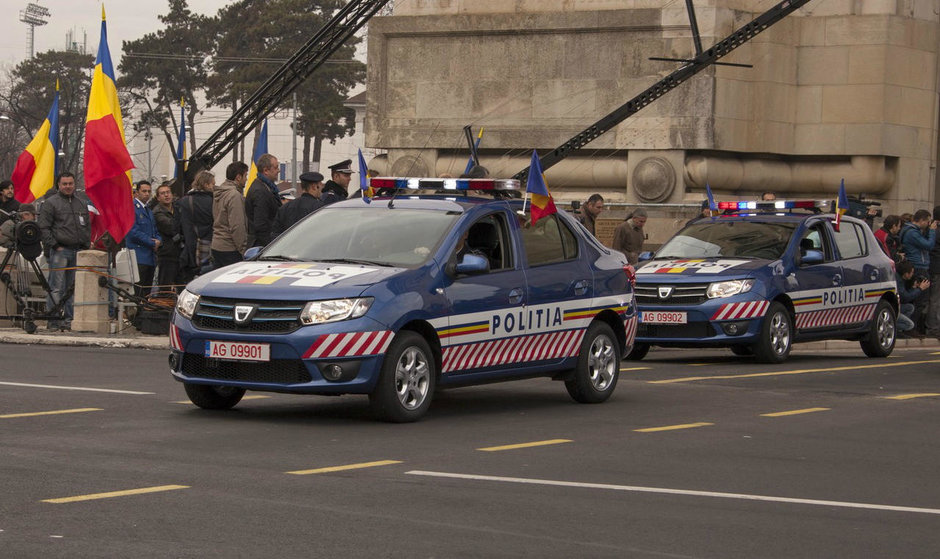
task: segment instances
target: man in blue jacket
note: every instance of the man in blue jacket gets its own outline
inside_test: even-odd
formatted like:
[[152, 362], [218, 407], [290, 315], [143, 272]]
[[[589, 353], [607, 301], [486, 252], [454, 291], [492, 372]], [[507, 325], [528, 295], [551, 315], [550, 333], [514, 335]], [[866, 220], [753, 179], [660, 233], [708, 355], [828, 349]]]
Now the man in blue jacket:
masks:
[[149, 181], [141, 180], [135, 188], [135, 223], [126, 236], [126, 246], [135, 252], [139, 274], [139, 281], [135, 288], [135, 294], [139, 297], [144, 297], [149, 294], [153, 281], [156, 264], [155, 250], [161, 245], [161, 237], [158, 231], [154, 215], [147, 204], [151, 197], [152, 187]]
[[[931, 212], [921, 208], [913, 214], [912, 220], [903, 227], [900, 233], [901, 244], [907, 260], [914, 266], [914, 278], [929, 278], [930, 258], [930, 250], [934, 247], [938, 222], [932, 219]], [[914, 318], [919, 332], [924, 334], [925, 328], [924, 320], [929, 302], [926, 297], [919, 297], [915, 302]]]

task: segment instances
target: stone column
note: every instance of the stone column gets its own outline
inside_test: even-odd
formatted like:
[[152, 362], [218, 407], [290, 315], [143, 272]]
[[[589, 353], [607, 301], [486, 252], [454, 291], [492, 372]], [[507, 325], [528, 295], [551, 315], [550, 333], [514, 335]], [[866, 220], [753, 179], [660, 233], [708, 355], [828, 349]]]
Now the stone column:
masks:
[[99, 286], [98, 280], [99, 274], [93, 273], [92, 269], [101, 272], [107, 272], [107, 252], [92, 250], [88, 250], [77, 253], [77, 267], [82, 268], [76, 272], [74, 302], [74, 318], [71, 326], [74, 331], [91, 332], [105, 334], [109, 332], [108, 297], [108, 290]]

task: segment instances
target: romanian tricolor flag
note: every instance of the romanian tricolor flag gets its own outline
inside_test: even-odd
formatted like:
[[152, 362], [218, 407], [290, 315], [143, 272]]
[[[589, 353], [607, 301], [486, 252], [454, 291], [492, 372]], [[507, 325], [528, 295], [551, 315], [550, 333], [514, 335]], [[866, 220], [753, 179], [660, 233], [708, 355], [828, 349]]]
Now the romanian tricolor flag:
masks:
[[531, 222], [534, 226], [540, 218], [557, 212], [551, 195], [544, 178], [537, 152], [533, 150], [526, 187], [526, 193], [531, 195], [532, 199], [530, 208]]
[[[472, 153], [469, 158], [465, 169], [464, 174], [469, 174], [474, 164], [474, 158]], [[484, 130], [482, 126], [478, 133], [477, 139], [475, 141], [475, 149], [479, 148]]]
[[257, 178], [258, 174], [257, 162], [260, 157], [268, 152], [268, 137], [267, 120], [265, 120], [254, 151], [247, 177], [246, 185], [250, 188], [254, 180]]
[[838, 197], [836, 201], [835, 216], [835, 221], [833, 227], [837, 233], [840, 229], [840, 225], [841, 215], [847, 212], [849, 207], [849, 203], [847, 197], [843, 178], [841, 181]]
[[44, 195], [54, 184], [55, 180], [57, 155], [59, 146], [59, 130], [58, 121], [59, 85], [57, 80], [53, 104], [47, 116], [36, 135], [17, 160], [11, 179], [14, 185], [14, 193], [16, 200], [22, 203], [30, 203]]
[[360, 186], [362, 197], [366, 204], [370, 203], [374, 194], [369, 182], [368, 169], [360, 148], [358, 151], [358, 159], [360, 171], [359, 170], [360, 178]]
[[178, 178], [181, 169], [185, 174], [186, 164], [186, 137], [185, 114], [184, 102], [181, 98], [181, 113], [177, 148], [176, 153], [176, 162], [174, 174], [174, 178]]
[[108, 45], [104, 8], [102, 7], [101, 36], [93, 75], [86, 120], [84, 159], [84, 175], [87, 194], [98, 210], [105, 229], [110, 233], [115, 242], [120, 242], [133, 225], [135, 218], [130, 171], [134, 166], [126, 146], [123, 124], [116, 86], [116, 80]]

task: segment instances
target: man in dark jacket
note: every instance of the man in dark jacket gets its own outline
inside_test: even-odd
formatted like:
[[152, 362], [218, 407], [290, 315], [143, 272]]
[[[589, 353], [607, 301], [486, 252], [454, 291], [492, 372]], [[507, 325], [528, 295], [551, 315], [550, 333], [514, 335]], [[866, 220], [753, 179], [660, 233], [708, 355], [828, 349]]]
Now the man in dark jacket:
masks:
[[[933, 220], [931, 212], [921, 209], [914, 213], [911, 222], [903, 226], [900, 235], [901, 244], [907, 260], [914, 266], [914, 277], [929, 278], [930, 252], [935, 245], [938, 222]], [[915, 308], [914, 315], [917, 328], [921, 333], [925, 333], [926, 329], [925, 320], [927, 316], [929, 303], [926, 296], [918, 298], [915, 302]]]
[[14, 184], [9, 180], [3, 180], [0, 184], [0, 210], [4, 210], [0, 215], [0, 224], [12, 218], [12, 214], [17, 211], [21, 203], [14, 198], [15, 193]]
[[348, 198], [348, 186], [351, 181], [352, 167], [352, 160], [347, 159], [328, 167], [331, 171], [331, 180], [327, 181], [323, 188], [323, 192], [321, 198], [324, 206], [335, 202], [344, 200]]
[[146, 297], [150, 292], [153, 282], [156, 265], [156, 252], [162, 242], [153, 213], [148, 205], [152, 192], [152, 186], [149, 181], [143, 180], [136, 185], [134, 202], [135, 220], [134, 224], [126, 236], [126, 246], [135, 252], [140, 281], [135, 285], [135, 292], [138, 297]]
[[301, 187], [302, 192], [299, 197], [285, 204], [278, 210], [273, 230], [273, 235], [277, 236], [309, 214], [323, 206], [321, 199], [321, 192], [323, 188], [323, 175], [316, 172], [309, 172], [300, 174]]
[[61, 305], [62, 320], [50, 319], [47, 326], [49, 330], [70, 330], [73, 316], [73, 293], [78, 251], [88, 249], [91, 235], [88, 202], [76, 196], [74, 175], [67, 171], [60, 174], [56, 182], [58, 191], [54, 194], [46, 198], [40, 209], [39, 223], [44, 248], [48, 253], [50, 291], [47, 297], [47, 312]]
[[[930, 251], [930, 260], [928, 269], [930, 282], [929, 300], [927, 312], [926, 325], [926, 335], [940, 339], [940, 235], [935, 235], [935, 241], [933, 246]], [[934, 207], [933, 212], [934, 223], [940, 222], [940, 205]]]
[[183, 243], [177, 207], [174, 202], [171, 187], [167, 185], [162, 185], [157, 188], [156, 195], [157, 204], [153, 212], [157, 228], [163, 241], [156, 250], [158, 275], [157, 282], [161, 290], [174, 290], [182, 281], [180, 274], [180, 248]]
[[279, 173], [279, 163], [276, 157], [270, 154], [264, 154], [257, 160], [258, 173], [257, 177], [248, 188], [245, 203], [245, 209], [248, 225], [248, 247], [268, 245], [272, 238], [272, 229], [277, 212], [282, 203], [280, 198], [278, 189], [274, 182]]

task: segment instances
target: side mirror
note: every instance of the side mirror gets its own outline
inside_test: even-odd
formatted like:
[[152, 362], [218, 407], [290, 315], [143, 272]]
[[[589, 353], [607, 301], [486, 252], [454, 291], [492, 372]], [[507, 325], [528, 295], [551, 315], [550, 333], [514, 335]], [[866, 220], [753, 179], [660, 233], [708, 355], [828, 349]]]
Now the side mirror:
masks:
[[256, 246], [247, 249], [244, 255], [243, 260], [254, 260], [258, 255], [261, 251], [263, 247]]
[[460, 262], [456, 263], [455, 270], [456, 274], [472, 275], [481, 274], [489, 272], [489, 261], [484, 257], [473, 254], [465, 254]]
[[638, 254], [638, 261], [641, 262], [647, 261], [652, 259], [653, 255], [653, 253], [649, 251], [645, 251]]
[[801, 256], [800, 263], [802, 265], [814, 265], [823, 263], [825, 261], [825, 257], [822, 251], [816, 250], [808, 250]]

